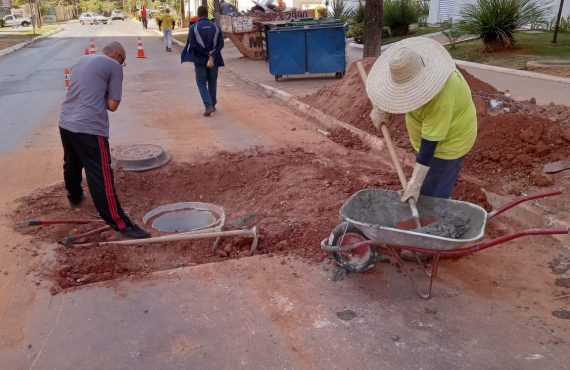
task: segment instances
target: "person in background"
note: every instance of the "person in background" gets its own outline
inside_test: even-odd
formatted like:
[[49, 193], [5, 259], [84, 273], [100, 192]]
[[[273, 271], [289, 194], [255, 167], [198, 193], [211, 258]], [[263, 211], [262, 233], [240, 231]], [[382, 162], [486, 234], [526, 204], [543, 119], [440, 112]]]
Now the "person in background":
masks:
[[111, 42], [102, 49], [102, 54], [88, 55], [80, 57], [71, 69], [71, 83], [61, 108], [59, 123], [59, 130], [64, 153], [64, 180], [68, 200], [72, 208], [78, 208], [85, 198], [82, 187], [83, 177], [81, 171], [85, 170], [88, 188], [98, 213], [106, 223], [121, 234], [131, 238], [149, 238], [150, 234], [132, 222], [122, 209], [115, 188], [108, 140], [109, 134], [109, 120], [108, 111], [115, 112], [118, 108], [122, 98], [123, 67], [125, 66], [126, 52], [119, 42]]
[[172, 34], [175, 24], [175, 20], [170, 14], [170, 8], [166, 8], [164, 13], [161, 17], [162, 28], [164, 39], [165, 47], [167, 52], [172, 52], [171, 46], [172, 44]]
[[226, 2], [226, 0], [220, 0], [220, 14], [223, 15], [227, 15], [236, 12], [237, 10], [233, 4]]
[[140, 13], [142, 24], [144, 29], [147, 29], [148, 25], [147, 15], [147, 11], [145, 5], [143, 5], [141, 10]]
[[218, 68], [225, 65], [221, 53], [224, 43], [223, 33], [212, 21], [208, 20], [208, 9], [203, 5], [198, 8], [198, 21], [190, 27], [186, 45], [181, 55], [181, 62], [193, 62], [195, 67], [195, 75], [198, 88], [205, 107], [204, 116], [209, 116], [216, 110], [217, 98], [216, 100], [217, 86]]

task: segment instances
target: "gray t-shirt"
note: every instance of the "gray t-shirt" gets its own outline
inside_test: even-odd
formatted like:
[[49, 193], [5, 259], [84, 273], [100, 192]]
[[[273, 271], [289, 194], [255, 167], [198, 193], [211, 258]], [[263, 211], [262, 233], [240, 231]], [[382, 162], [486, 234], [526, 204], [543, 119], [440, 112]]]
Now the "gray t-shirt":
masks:
[[102, 136], [109, 138], [109, 121], [107, 109], [107, 99], [120, 101], [122, 96], [123, 67], [116, 61], [104, 55], [89, 55], [80, 57], [76, 63], [71, 69], [70, 79], [71, 83], [66, 95], [65, 101], [62, 105], [59, 123], [61, 128], [77, 133], [83, 133]]

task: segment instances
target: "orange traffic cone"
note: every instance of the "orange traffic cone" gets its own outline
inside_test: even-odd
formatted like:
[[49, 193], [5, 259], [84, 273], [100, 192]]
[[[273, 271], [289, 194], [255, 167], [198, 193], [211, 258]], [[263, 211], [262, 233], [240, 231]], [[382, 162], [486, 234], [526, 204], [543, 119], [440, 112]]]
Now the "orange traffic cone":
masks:
[[138, 41], [137, 54], [136, 58], [146, 58], [144, 50], [142, 43], [141, 37], [138, 37]]
[[69, 89], [70, 85], [70, 70], [67, 68], [64, 69], [65, 80], [65, 84], [66, 92]]
[[85, 48], [84, 51], [84, 55], [89, 55], [90, 54], [89, 49], [90, 48]]
[[96, 48], [93, 38], [91, 38], [90, 41], [90, 54], [96, 54]]

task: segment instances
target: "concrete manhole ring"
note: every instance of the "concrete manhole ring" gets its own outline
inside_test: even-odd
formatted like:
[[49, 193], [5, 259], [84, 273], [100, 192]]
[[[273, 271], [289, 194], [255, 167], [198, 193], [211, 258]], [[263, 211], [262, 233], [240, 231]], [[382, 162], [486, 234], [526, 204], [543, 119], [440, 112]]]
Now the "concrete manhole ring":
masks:
[[133, 144], [129, 145], [121, 145], [111, 148], [112, 167], [117, 170], [134, 171], [143, 171], [159, 167], [167, 163], [170, 159], [170, 154], [160, 146], [151, 144]]
[[195, 202], [180, 202], [176, 203], [168, 204], [155, 208], [144, 215], [143, 221], [146, 225], [150, 224], [153, 229], [164, 232], [172, 232], [179, 233], [195, 231], [221, 231], [225, 222], [225, 212], [223, 207], [210, 203]]

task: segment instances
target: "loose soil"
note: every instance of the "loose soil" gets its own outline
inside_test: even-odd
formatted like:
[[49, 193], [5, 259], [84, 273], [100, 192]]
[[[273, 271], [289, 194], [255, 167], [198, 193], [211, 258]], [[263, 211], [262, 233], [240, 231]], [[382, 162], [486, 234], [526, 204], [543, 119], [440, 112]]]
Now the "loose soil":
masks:
[[[342, 155], [324, 155], [309, 152], [303, 149], [282, 150], [234, 153], [222, 152], [212, 158], [196, 164], [172, 163], [162, 168], [142, 173], [116, 172], [116, 184], [123, 206], [136, 222], [140, 222], [145, 213], [158, 206], [179, 201], [194, 201], [211, 202], [222, 206], [226, 209], [227, 229], [258, 226], [261, 236], [257, 253], [276, 254], [290, 254], [303, 257], [314, 262], [324, 261], [327, 254], [320, 249], [320, 241], [325, 238], [339, 221], [338, 210], [352, 193], [365, 188], [374, 187], [397, 190], [400, 186], [396, 174], [390, 169], [379, 166], [378, 158], [359, 151], [349, 151]], [[133, 274], [138, 274], [177, 267], [249, 256], [251, 239], [224, 239], [216, 256], [211, 254], [212, 240], [152, 244], [137, 246], [95, 246], [87, 248], [55, 246], [55, 265], [46, 273], [57, 282], [53, 291]], [[92, 206], [84, 211], [69, 211], [62, 183], [46, 188], [20, 200], [20, 204], [12, 218], [16, 220], [70, 218], [90, 218], [95, 212]], [[45, 248], [45, 241], [57, 241], [68, 235], [95, 229], [93, 225], [52, 225], [26, 228], [18, 227], [18, 231], [32, 236], [37, 243], [36, 248]], [[115, 232], [107, 232], [89, 241], [115, 240], [119, 238]], [[458, 188], [469, 194], [470, 200], [473, 196], [468, 190], [467, 182], [462, 182]]]
[[[468, 176], [480, 179], [484, 188], [500, 193], [506, 193], [518, 195], [533, 187], [547, 187], [553, 185], [552, 177], [541, 173], [543, 165], [551, 161], [564, 159], [570, 157], [570, 111], [568, 107], [551, 104], [545, 107], [537, 106], [530, 101], [520, 102], [514, 101], [488, 84], [460, 69], [471, 88], [477, 109], [479, 130], [476, 144], [466, 159], [462, 174]], [[369, 117], [372, 107], [366, 95], [364, 86], [354, 64], [343, 80], [323, 88], [315, 93], [304, 98], [305, 102], [340, 120], [373, 134], [378, 134]], [[413, 153], [405, 126], [404, 114], [390, 115], [389, 128], [393, 142], [406, 152]], [[494, 111], [489, 108], [490, 99], [498, 100], [502, 106]], [[364, 63], [368, 70], [374, 62], [366, 59]], [[458, 190], [454, 190], [454, 196], [466, 197], [466, 194], [458, 194]], [[471, 200], [478, 204], [485, 203], [484, 199]], [[473, 183], [469, 185], [472, 189], [476, 187]]]

